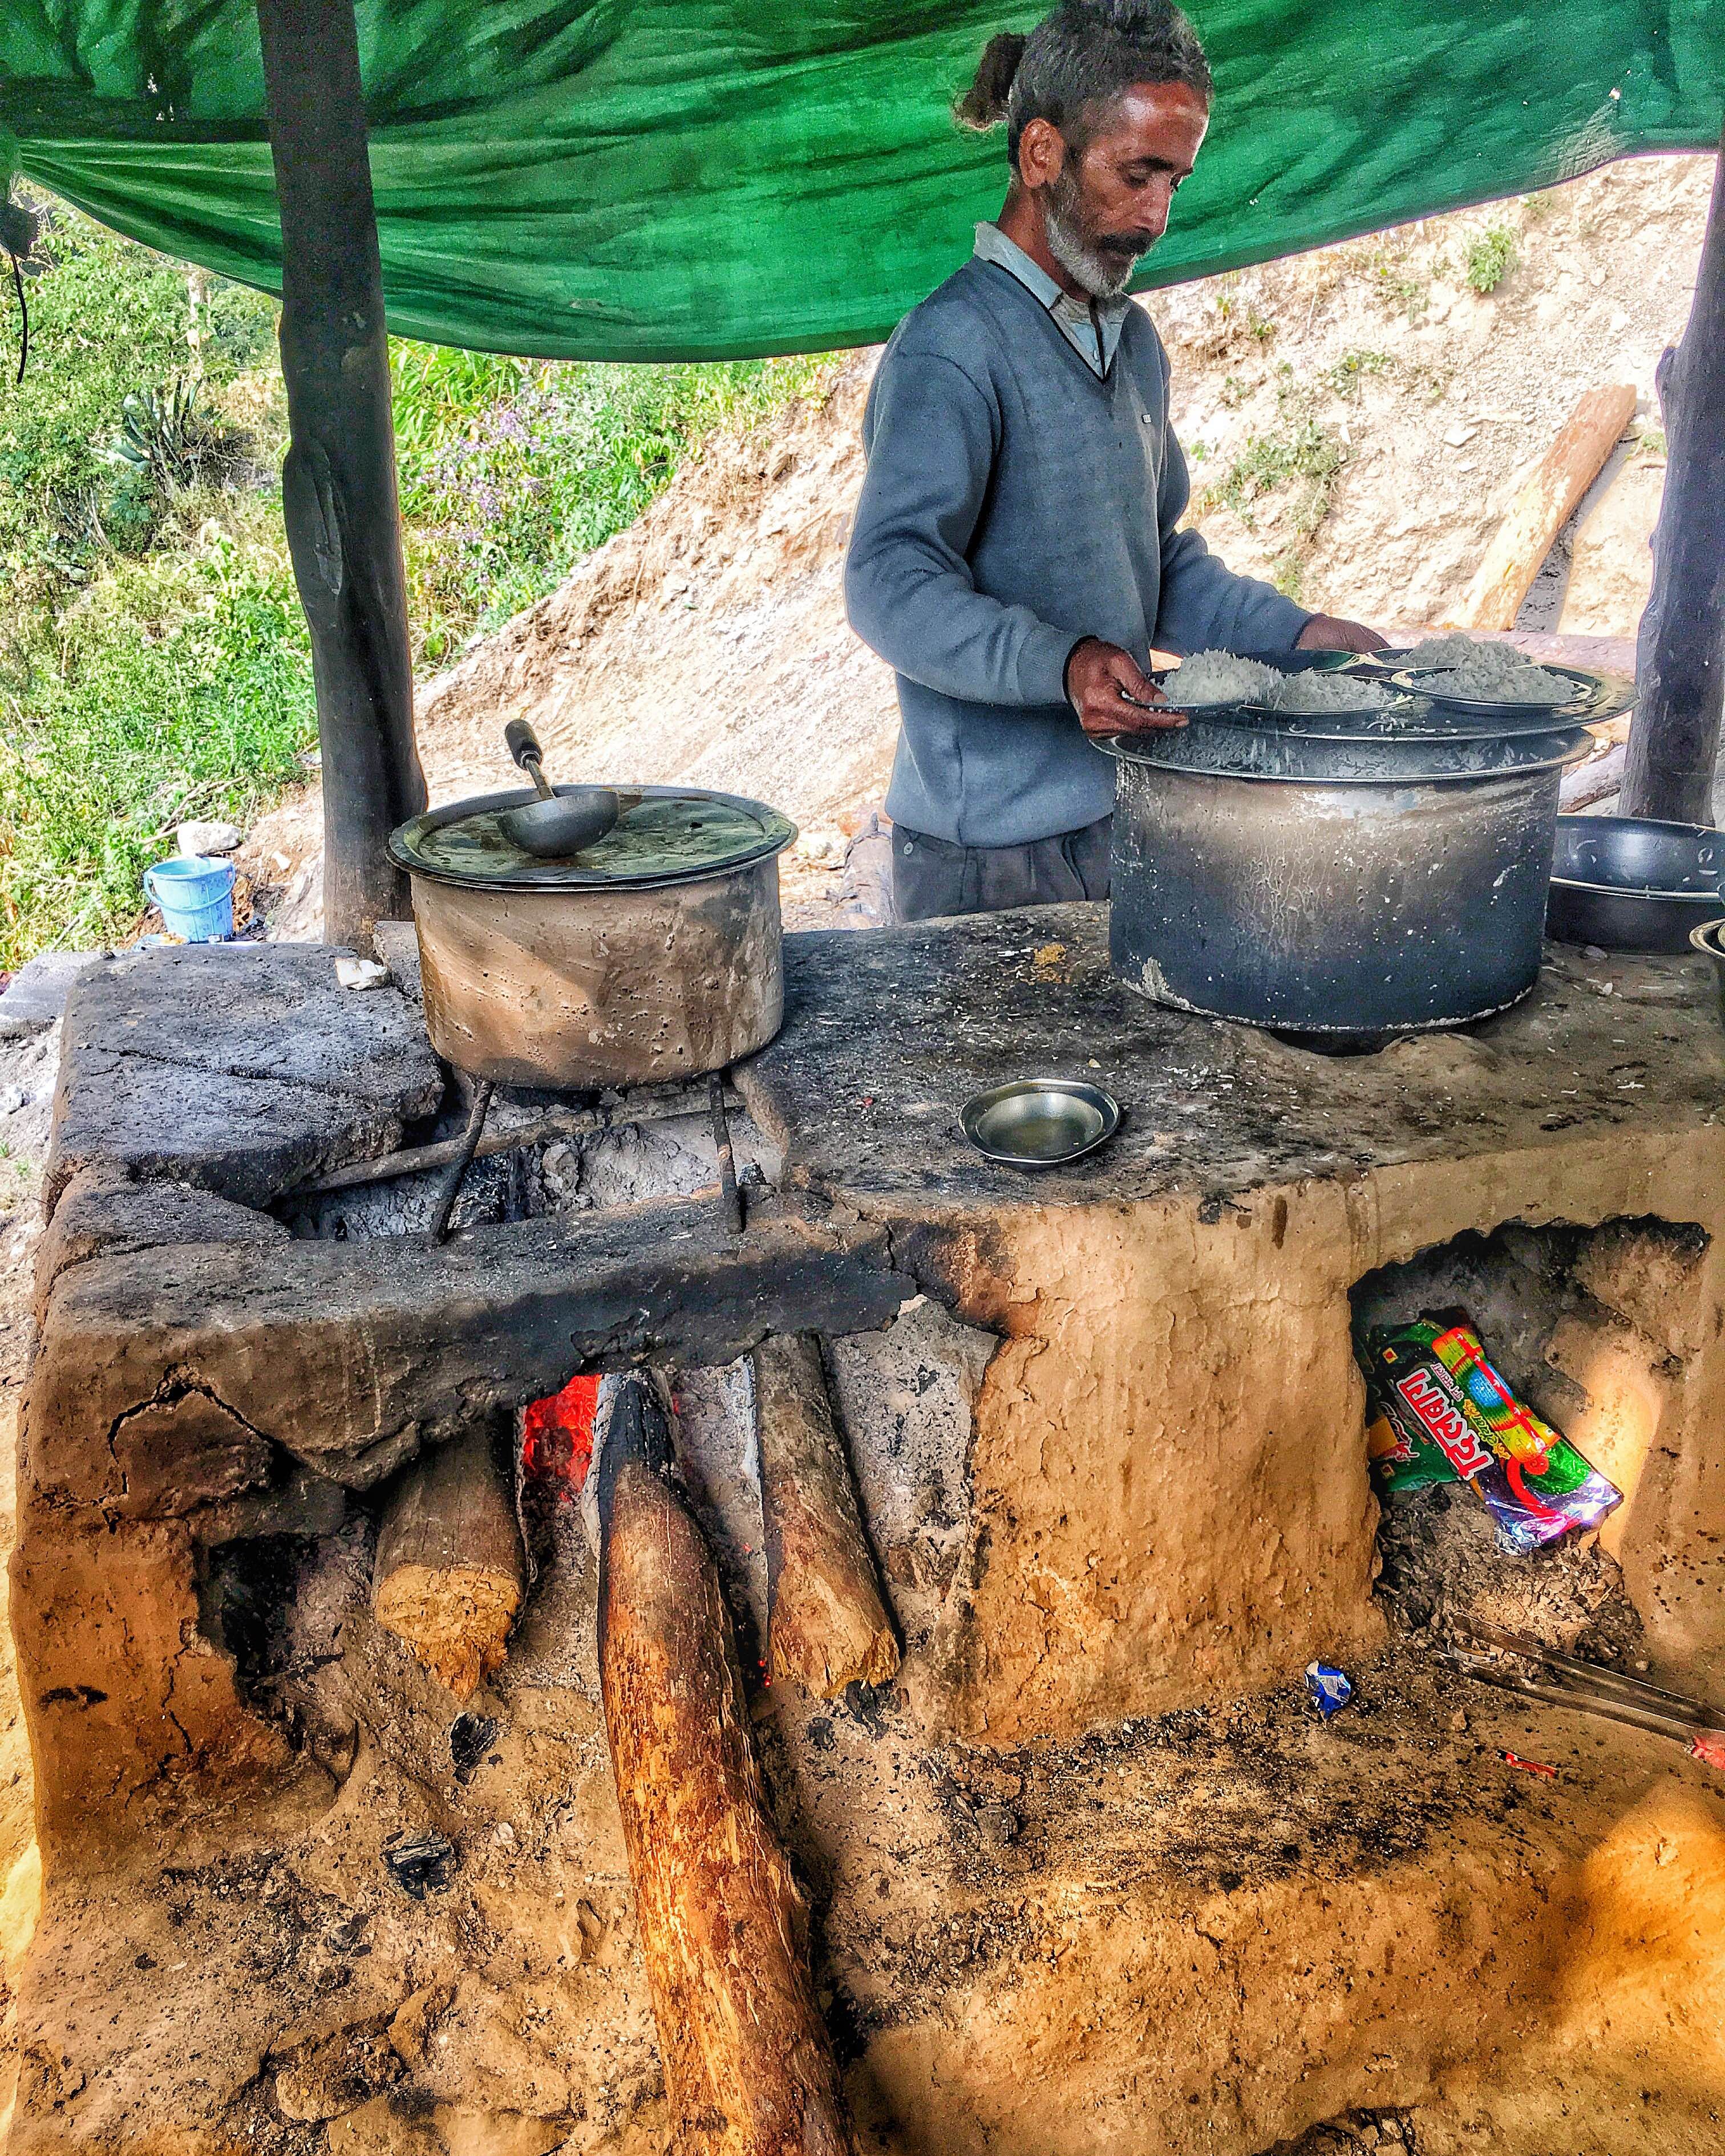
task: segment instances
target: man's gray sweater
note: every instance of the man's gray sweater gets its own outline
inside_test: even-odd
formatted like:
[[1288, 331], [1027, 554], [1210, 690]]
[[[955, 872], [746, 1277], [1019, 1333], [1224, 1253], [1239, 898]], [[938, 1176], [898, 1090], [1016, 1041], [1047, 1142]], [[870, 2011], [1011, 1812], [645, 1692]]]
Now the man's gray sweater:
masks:
[[1291, 648], [1310, 616], [1266, 583], [1228, 572], [1196, 533], [1175, 530], [1190, 497], [1185, 460], [1168, 424], [1168, 362], [1147, 313], [1132, 305], [1106, 378], [1087, 366], [1037, 298], [1004, 267], [975, 258], [903, 321], [881, 359], [864, 417], [867, 468], [847, 562], [846, 599], [852, 627], [896, 670], [902, 726], [886, 807], [896, 823], [950, 842], [977, 847], [1024, 844], [1083, 827], [1111, 811], [1114, 767], [1086, 737], [1064, 692], [1065, 665], [1076, 642], [1093, 635], [1124, 648], [1146, 665], [1151, 644], [1178, 654], [1216, 647], [1246, 651]]

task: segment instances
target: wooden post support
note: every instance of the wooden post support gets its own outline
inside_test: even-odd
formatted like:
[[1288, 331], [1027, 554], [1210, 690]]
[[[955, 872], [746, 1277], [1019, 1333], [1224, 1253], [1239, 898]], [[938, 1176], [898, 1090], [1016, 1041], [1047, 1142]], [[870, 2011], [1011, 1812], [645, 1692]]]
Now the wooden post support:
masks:
[[1462, 623], [1471, 629], [1501, 631], [1512, 630], [1520, 608], [1558, 534], [1604, 466], [1633, 418], [1637, 395], [1632, 384], [1615, 384], [1583, 394], [1537, 470], [1518, 490], [1481, 562], [1461, 608]]
[[1665, 352], [1656, 375], [1667, 439], [1667, 475], [1655, 537], [1653, 587], [1637, 637], [1637, 708], [1630, 732], [1620, 814], [1711, 824], [1712, 781], [1725, 690], [1725, 135], [1722, 141], [1691, 315], [1679, 346]]
[[524, 1556], [511, 1497], [493, 1456], [488, 1432], [480, 1430], [423, 1454], [403, 1470], [382, 1517], [374, 1568], [373, 1611], [378, 1623], [403, 1640], [422, 1662], [461, 1700], [470, 1697], [482, 1678], [502, 1665], [508, 1632], [521, 1604], [525, 1579]]
[[806, 1912], [770, 1821], [754, 1756], [731, 1624], [716, 1569], [697, 1526], [669, 1481], [670, 1438], [663, 1411], [644, 1381], [636, 1378], [619, 1391], [597, 1463], [600, 1528], [599, 1646], [606, 1726], [672, 2117], [668, 2143], [680, 2156], [850, 2156], [852, 2148], [829, 2046], [813, 1997], [807, 1963]]
[[807, 1334], [764, 1340], [752, 1357], [769, 1603], [769, 1661], [774, 1682], [788, 1679], [822, 1697], [837, 1697], [855, 1680], [878, 1686], [893, 1676], [900, 1664], [899, 1648], [862, 1527], [850, 1466], [834, 1420], [817, 1338]]
[[282, 474], [285, 518], [295, 576], [311, 629], [321, 742], [324, 829], [324, 913], [326, 938], [364, 948], [377, 919], [408, 916], [407, 884], [384, 850], [388, 830], [425, 807], [427, 793], [413, 741], [411, 675], [381, 270], [352, 0], [256, 0], [284, 254], [280, 345], [292, 438]]

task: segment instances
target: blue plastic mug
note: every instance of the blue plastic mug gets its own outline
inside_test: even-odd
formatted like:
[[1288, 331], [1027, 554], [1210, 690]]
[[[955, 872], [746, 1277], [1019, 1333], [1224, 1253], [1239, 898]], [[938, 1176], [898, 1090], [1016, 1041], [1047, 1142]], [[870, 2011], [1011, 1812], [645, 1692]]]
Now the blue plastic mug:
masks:
[[161, 909], [166, 929], [189, 942], [229, 939], [234, 932], [233, 889], [235, 870], [232, 862], [196, 856], [180, 856], [166, 859], [145, 872], [142, 880], [146, 894]]

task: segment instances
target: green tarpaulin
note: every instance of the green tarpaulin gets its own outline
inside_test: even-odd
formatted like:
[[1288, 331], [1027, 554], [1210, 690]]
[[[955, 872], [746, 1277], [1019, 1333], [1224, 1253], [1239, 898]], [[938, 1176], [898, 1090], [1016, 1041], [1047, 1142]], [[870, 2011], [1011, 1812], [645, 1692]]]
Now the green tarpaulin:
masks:
[[[557, 357], [687, 358], [819, 349], [875, 340], [968, 253], [971, 221], [997, 208], [1004, 177], [1002, 141], [958, 133], [947, 109], [991, 31], [1027, 25], [1041, 11], [945, 0], [359, 0], [358, 21], [391, 326], [402, 334]], [[1480, 0], [1199, 0], [1194, 8], [1219, 85], [1210, 141], [1143, 281], [1156, 284], [1278, 255], [1435, 211], [1547, 184], [1634, 150], [1709, 147], [1717, 139], [1725, 85], [1725, 0], [1556, 0], [1524, 8]], [[279, 244], [253, 0], [0, 0], [0, 157], [125, 233], [241, 280], [275, 286]]]

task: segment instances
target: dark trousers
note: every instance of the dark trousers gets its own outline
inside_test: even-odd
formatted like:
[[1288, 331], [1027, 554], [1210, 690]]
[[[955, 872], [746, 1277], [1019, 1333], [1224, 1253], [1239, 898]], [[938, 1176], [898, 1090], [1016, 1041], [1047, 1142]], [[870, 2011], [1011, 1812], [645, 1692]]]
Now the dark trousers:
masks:
[[892, 884], [896, 917], [901, 921], [991, 911], [1070, 901], [1106, 899], [1111, 891], [1109, 854], [1111, 818], [1105, 817], [1086, 827], [1024, 844], [985, 848], [964, 847], [896, 825], [891, 833]]

